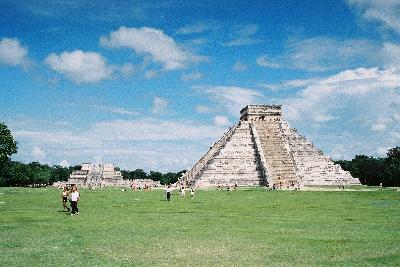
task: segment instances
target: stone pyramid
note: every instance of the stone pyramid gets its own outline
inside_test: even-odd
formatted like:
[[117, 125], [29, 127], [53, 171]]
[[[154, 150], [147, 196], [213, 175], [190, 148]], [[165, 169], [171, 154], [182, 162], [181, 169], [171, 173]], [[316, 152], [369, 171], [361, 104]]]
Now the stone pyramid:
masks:
[[345, 171], [338, 165], [333, 163], [330, 157], [326, 156], [304, 137], [299, 134], [295, 129], [290, 128], [289, 124], [281, 119], [281, 105], [249, 105], [241, 110], [240, 121], [228, 130], [192, 168], [182, 178], [192, 186], [201, 187], [213, 187], [218, 185], [259, 186], [266, 186], [284, 189], [296, 188], [313, 185], [339, 185], [360, 184], [359, 180], [351, 176], [349, 172]]

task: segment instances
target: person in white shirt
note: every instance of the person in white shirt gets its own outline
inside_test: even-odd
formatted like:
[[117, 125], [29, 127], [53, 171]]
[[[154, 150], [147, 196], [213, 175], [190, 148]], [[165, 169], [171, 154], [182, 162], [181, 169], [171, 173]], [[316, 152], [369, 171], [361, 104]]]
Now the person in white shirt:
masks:
[[191, 197], [191, 199], [194, 199], [194, 196], [195, 192], [192, 186], [190, 189]]
[[70, 193], [71, 201], [71, 209], [72, 207], [71, 215], [79, 215], [78, 203], [80, 198], [80, 195], [78, 191], [77, 190], [76, 186], [73, 186], [72, 191], [71, 195]]
[[183, 185], [181, 188], [181, 197], [184, 198], [185, 196], [185, 189]]

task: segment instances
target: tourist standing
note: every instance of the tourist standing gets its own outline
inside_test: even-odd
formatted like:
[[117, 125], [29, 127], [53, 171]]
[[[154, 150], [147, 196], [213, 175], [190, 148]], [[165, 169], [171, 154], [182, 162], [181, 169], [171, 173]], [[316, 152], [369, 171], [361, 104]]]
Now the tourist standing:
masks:
[[80, 195], [78, 191], [76, 186], [75, 185], [72, 189], [71, 198], [71, 209], [72, 207], [71, 215], [79, 215], [78, 203], [80, 199]]
[[64, 212], [67, 208], [67, 210], [69, 213], [70, 209], [67, 205], [68, 198], [69, 194], [68, 189], [67, 187], [64, 187], [61, 198], [62, 198], [63, 210]]
[[185, 196], [185, 189], [183, 185], [181, 188], [181, 197], [184, 198]]
[[170, 185], [168, 185], [166, 189], [165, 189], [167, 201], [170, 201], [172, 189]]
[[190, 189], [191, 199], [194, 199], [194, 192], [195, 192], [193, 188], [191, 187]]

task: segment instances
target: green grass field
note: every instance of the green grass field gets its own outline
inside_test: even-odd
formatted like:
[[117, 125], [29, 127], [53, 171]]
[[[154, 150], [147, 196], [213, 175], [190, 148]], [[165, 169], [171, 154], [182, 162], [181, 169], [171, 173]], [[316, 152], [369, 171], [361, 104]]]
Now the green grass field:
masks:
[[164, 191], [140, 192], [122, 191], [117, 189], [85, 191], [81, 189], [80, 216], [67, 216], [67, 212], [61, 212], [60, 191], [48, 188], [36, 189], [24, 188], [0, 188], [0, 266], [66, 266], [71, 264], [81, 266], [115, 266], [178, 265], [215, 266], [310, 265], [343, 265], [370, 266], [381, 265], [400, 266], [400, 192], [390, 191], [329, 192], [285, 191], [268, 192], [260, 188], [234, 191], [197, 191], [194, 200], [180, 198], [175, 192], [171, 202], [164, 201]]

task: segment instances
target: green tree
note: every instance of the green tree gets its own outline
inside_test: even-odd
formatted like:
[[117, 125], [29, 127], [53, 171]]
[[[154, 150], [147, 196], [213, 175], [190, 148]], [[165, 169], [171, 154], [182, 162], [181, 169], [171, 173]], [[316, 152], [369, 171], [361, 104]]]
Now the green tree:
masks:
[[400, 147], [397, 146], [397, 147], [389, 149], [387, 153], [387, 157], [385, 160], [385, 165], [383, 179], [383, 185], [386, 186], [400, 186]]
[[123, 179], [127, 180], [127, 179], [131, 180], [132, 178], [131, 179], [131, 174], [129, 173], [132, 173], [128, 170], [121, 170], [121, 174], [123, 178]]
[[165, 185], [166, 184], [172, 184], [176, 182], [177, 180], [177, 174], [175, 173], [169, 172], [167, 173], [162, 175], [161, 180], [160, 178], [160, 183]]
[[11, 155], [17, 153], [17, 143], [13, 138], [11, 132], [4, 123], [0, 123], [0, 162], [2, 162], [8, 160]]
[[367, 185], [374, 186], [379, 185], [382, 181], [382, 175], [384, 168], [384, 159], [378, 159], [370, 157], [363, 155], [357, 155], [352, 161], [352, 166], [350, 170], [352, 176], [359, 178], [361, 183]]
[[132, 176], [132, 179], [145, 179], [147, 178], [147, 174], [144, 170], [140, 169], [137, 169], [131, 172]]
[[13, 162], [10, 162], [9, 172], [10, 176], [9, 174], [10, 179], [8, 181], [7, 185], [10, 186], [25, 186], [29, 185], [29, 169], [28, 165], [20, 162], [15, 161], [11, 161]]
[[148, 178], [154, 181], [161, 181], [162, 175], [162, 173], [154, 171], [150, 171]]
[[11, 132], [4, 123], [0, 123], [0, 186], [3, 185], [8, 185], [12, 182], [10, 181], [12, 177], [10, 174], [10, 159], [11, 155], [17, 153], [17, 143], [14, 139], [11, 133]]
[[58, 181], [67, 181], [71, 172], [69, 168], [64, 167], [57, 165], [52, 166], [51, 175], [49, 183], [52, 184]]

